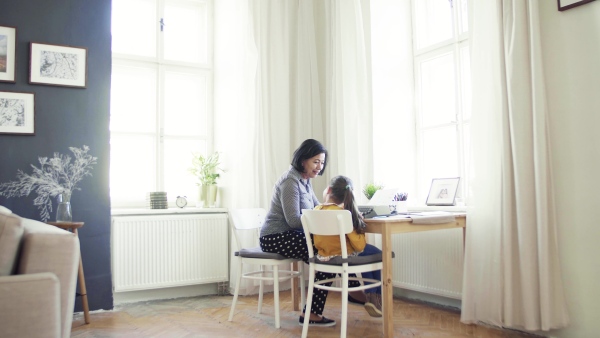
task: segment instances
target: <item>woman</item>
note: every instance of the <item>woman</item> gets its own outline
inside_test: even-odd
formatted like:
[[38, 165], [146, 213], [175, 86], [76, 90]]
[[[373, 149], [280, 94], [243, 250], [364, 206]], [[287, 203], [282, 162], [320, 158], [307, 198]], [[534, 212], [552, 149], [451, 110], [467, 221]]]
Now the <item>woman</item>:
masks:
[[[299, 258], [308, 264], [308, 252], [301, 222], [301, 210], [306, 209], [313, 209], [319, 202], [312, 188], [310, 180], [323, 173], [326, 166], [327, 151], [321, 143], [313, 139], [306, 139], [294, 153], [291, 166], [280, 178], [274, 186], [273, 195], [270, 208], [260, 234], [260, 244], [263, 251], [277, 253], [290, 258]], [[335, 326], [335, 321], [321, 316], [327, 296], [328, 291], [315, 288], [309, 323], [314, 326]], [[314, 280], [316, 281], [334, 277], [330, 274], [318, 272]], [[367, 299], [363, 293], [352, 293], [353, 298], [363, 302]], [[304, 321], [304, 313], [298, 318], [301, 326]], [[359, 282], [353, 281], [351, 285]]]

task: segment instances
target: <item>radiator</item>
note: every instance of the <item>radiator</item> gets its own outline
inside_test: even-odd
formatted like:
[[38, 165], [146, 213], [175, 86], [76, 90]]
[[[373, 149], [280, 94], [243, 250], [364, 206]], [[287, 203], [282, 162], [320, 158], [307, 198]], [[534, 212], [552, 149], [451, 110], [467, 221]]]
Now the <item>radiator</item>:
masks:
[[461, 299], [462, 289], [463, 257], [463, 234], [462, 229], [450, 229], [431, 231], [399, 234], [392, 237], [392, 245], [395, 256], [393, 264], [393, 285], [397, 287], [450, 298]]
[[219, 214], [189, 214], [167, 215], [125, 216], [113, 216], [112, 221], [112, 261], [113, 287], [115, 292], [140, 290], [228, 281], [228, 226], [227, 213]]

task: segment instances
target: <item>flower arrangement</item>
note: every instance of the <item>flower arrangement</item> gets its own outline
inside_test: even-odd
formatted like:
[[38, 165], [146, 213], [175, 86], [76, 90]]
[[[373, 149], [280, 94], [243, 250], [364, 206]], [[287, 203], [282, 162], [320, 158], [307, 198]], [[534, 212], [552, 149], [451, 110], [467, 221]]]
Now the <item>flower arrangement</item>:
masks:
[[220, 165], [219, 158], [219, 152], [215, 152], [207, 156], [200, 154], [194, 153], [192, 160], [192, 167], [189, 168], [190, 173], [197, 177], [198, 181], [197, 184], [198, 186], [207, 185], [216, 185], [216, 180], [221, 176], [217, 171], [225, 172], [218, 166]]
[[47, 221], [50, 217], [50, 213], [52, 210], [52, 203], [51, 198], [63, 194], [71, 195], [74, 190], [81, 190], [75, 186], [86, 176], [92, 176], [91, 172], [93, 165], [97, 163], [97, 158], [88, 154], [89, 147], [84, 145], [81, 149], [74, 147], [69, 147], [70, 151], [74, 154], [73, 162], [71, 156], [55, 153], [52, 158], [42, 157], [38, 157], [40, 168], [32, 164], [33, 171], [32, 174], [28, 174], [19, 169], [17, 173], [17, 180], [0, 184], [0, 196], [11, 197], [15, 197], [28, 196], [31, 192], [35, 192], [37, 196], [34, 200], [34, 204], [40, 209], [42, 221]]

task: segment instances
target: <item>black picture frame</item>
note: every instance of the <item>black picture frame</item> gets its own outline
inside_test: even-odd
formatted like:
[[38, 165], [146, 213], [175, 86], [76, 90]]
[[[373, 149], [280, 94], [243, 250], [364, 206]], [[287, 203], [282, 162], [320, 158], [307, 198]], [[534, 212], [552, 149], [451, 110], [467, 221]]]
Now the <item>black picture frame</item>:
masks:
[[584, 4], [591, 2], [595, 0], [557, 0], [558, 8], [559, 11], [563, 11], [576, 7], [580, 6]]
[[25, 135], [35, 135], [35, 94], [30, 92], [0, 91], [0, 134]]
[[31, 42], [30, 47], [29, 84], [37, 84], [79, 88], [86, 88], [87, 84], [87, 48], [83, 47], [79, 47]]
[[17, 31], [16, 27], [0, 26], [0, 82], [16, 83], [16, 49]]

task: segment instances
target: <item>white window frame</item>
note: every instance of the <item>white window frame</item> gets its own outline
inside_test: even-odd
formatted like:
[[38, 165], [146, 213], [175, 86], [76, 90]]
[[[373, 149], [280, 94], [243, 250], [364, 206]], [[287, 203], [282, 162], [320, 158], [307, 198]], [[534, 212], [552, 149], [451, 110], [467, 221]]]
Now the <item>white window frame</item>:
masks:
[[[470, 124], [470, 120], [463, 115], [464, 107], [471, 102], [464, 102], [462, 93], [463, 87], [462, 81], [463, 73], [460, 56], [461, 48], [469, 46], [468, 31], [460, 34], [459, 6], [453, 5], [453, 38], [417, 50], [416, 16], [414, 2], [419, 0], [413, 0], [413, 58], [415, 81], [415, 123], [417, 166], [416, 175], [418, 200], [425, 201], [432, 179], [437, 177], [424, 177], [424, 154], [423, 135], [425, 131], [437, 128], [452, 126], [456, 127], [458, 172], [461, 179], [457, 197], [460, 204], [467, 187], [468, 177], [468, 157], [465, 150], [469, 147], [465, 140], [465, 127]], [[421, 89], [421, 73], [420, 66], [422, 62], [447, 53], [454, 53], [454, 69], [456, 76], [456, 115], [453, 121], [426, 127], [422, 126], [422, 112], [421, 103], [423, 99]]]
[[[112, 52], [112, 64], [154, 66], [157, 71], [157, 96], [156, 101], [157, 112], [156, 131], [151, 134], [155, 137], [156, 167], [155, 185], [157, 191], [164, 191], [164, 147], [163, 138], [168, 137], [175, 139], [192, 139], [205, 141], [207, 153], [212, 153], [214, 149], [214, 108], [213, 104], [214, 82], [214, 66], [213, 62], [214, 46], [214, 9], [213, 0], [156, 0], [156, 32], [157, 36], [156, 51], [156, 57], [148, 57]], [[207, 97], [206, 98], [207, 126], [205, 135], [192, 137], [171, 135], [165, 135], [163, 130], [165, 109], [164, 104], [164, 84], [165, 70], [184, 70], [206, 76]], [[164, 38], [161, 31], [161, 21], [165, 16], [165, 6], [167, 2], [184, 4], [189, 3], [205, 3], [207, 13], [207, 61], [197, 63], [167, 60], [164, 56]], [[130, 208], [147, 207], [147, 200], [133, 201], [111, 196], [111, 208]], [[141, 135], [145, 133], [112, 131], [110, 135]], [[169, 207], [174, 207], [175, 196], [168, 196]], [[164, 19], [165, 29], [168, 29], [168, 19]], [[188, 196], [188, 200], [195, 200], [196, 196]]]

